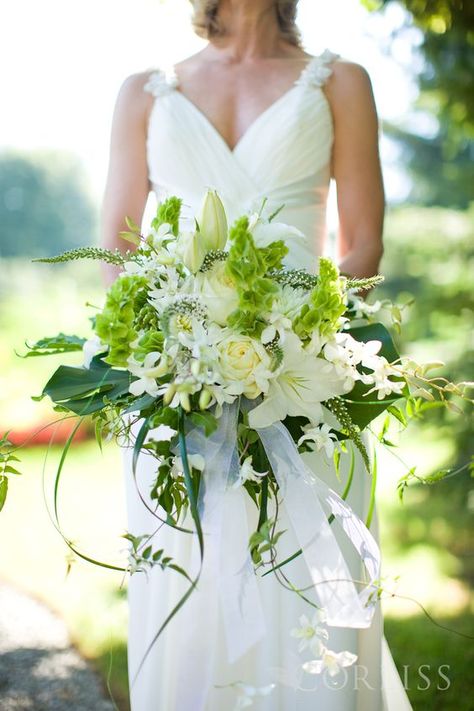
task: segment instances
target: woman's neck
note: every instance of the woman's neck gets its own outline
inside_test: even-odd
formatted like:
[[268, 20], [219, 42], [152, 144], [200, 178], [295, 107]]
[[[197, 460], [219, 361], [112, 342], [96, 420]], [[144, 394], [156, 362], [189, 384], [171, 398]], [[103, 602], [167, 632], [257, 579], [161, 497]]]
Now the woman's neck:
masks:
[[282, 40], [274, 0], [220, 0], [218, 14], [219, 25], [224, 29], [223, 35], [212, 39], [211, 45], [222, 55], [226, 55], [229, 61], [240, 61], [248, 59], [277, 56], [281, 54]]

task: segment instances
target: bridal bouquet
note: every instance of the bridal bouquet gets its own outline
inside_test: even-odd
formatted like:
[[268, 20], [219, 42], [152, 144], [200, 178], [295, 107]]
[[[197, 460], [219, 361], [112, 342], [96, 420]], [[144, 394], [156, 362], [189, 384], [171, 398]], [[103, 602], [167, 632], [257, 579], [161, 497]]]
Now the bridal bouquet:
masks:
[[[400, 357], [390, 335], [358, 293], [376, 285], [382, 278], [356, 279], [343, 276], [330, 258], [320, 258], [317, 274], [283, 266], [290, 242], [304, 237], [297, 229], [279, 222], [276, 214], [264, 217], [264, 211], [240, 217], [229, 229], [220, 196], [209, 190], [191, 231], [180, 230], [181, 199], [173, 196], [160, 204], [147, 237], [131, 220], [122, 236], [136, 248], [124, 254], [93, 247], [74, 250], [55, 258], [40, 261], [61, 262], [81, 258], [98, 259], [122, 269], [106, 293], [104, 307], [92, 318], [94, 335], [89, 339], [66, 335], [43, 339], [31, 346], [30, 356], [84, 351], [83, 366], [60, 365], [44, 388], [43, 396], [49, 396], [60, 413], [93, 419], [98, 440], [115, 436], [122, 446], [133, 447], [133, 474], [141, 456], [156, 459], [156, 476], [151, 492], [139, 492], [144, 504], [159, 522], [177, 528], [177, 535], [193, 534], [200, 563], [192, 574], [150, 543], [150, 537], [127, 534], [131, 551], [128, 572], [146, 571], [155, 566], [173, 570], [189, 580], [189, 593], [206, 574], [206, 557], [218, 559], [214, 546], [224, 526], [220, 497], [241, 488], [256, 506], [256, 523], [246, 542], [246, 553], [227, 573], [229, 596], [240, 594], [245, 604], [235, 604], [233, 625], [239, 625], [238, 615], [245, 616], [245, 605], [257, 605], [251, 576], [235, 575], [247, 562], [265, 572], [280, 572], [287, 562], [303, 554], [328, 623], [363, 627], [369, 625], [380, 576], [378, 548], [369, 531], [373, 500], [365, 526], [345, 503], [357, 457], [375, 480], [363, 430], [384, 411], [404, 424], [425, 399], [446, 402], [448, 392], [462, 394], [460, 387], [428, 375], [430, 368]], [[308, 469], [300, 455], [308, 450], [333, 463], [337, 474], [342, 456], [351, 460], [347, 487], [340, 498]], [[358, 592], [332, 534], [332, 523], [339, 524], [357, 550], [366, 568], [366, 585]], [[283, 499], [301, 548], [284, 561], [278, 558], [278, 505]], [[154, 435], [162, 424], [172, 429], [167, 440]]]

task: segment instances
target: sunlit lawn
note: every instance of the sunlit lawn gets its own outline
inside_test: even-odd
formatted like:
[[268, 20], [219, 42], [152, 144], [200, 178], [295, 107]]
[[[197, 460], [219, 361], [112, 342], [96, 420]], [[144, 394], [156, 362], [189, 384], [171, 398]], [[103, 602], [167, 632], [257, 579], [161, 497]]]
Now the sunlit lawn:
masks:
[[[473, 572], [466, 559], [469, 550], [464, 517], [457, 518], [458, 508], [449, 505], [460, 494], [456, 480], [440, 484], [439, 495], [432, 497], [427, 487], [409, 488], [402, 507], [397, 498], [396, 482], [405, 471], [399, 462], [387, 454], [379, 455], [379, 516], [385, 563], [385, 576], [400, 576], [399, 582], [390, 586], [397, 594], [385, 602], [386, 633], [400, 671], [406, 674], [414, 709], [468, 710], [474, 691], [467, 680], [472, 679], [472, 641], [439, 628], [423, 614], [418, 603], [423, 604], [438, 623], [473, 636], [474, 630], [469, 614], [469, 595], [466, 581]], [[109, 674], [112, 688], [119, 709], [127, 709], [126, 654], [126, 611], [125, 589], [121, 574], [91, 565], [75, 558], [66, 574], [72, 557], [50, 520], [43, 500], [42, 473], [46, 450], [42, 447], [25, 450], [22, 455], [22, 477], [12, 479], [9, 498], [0, 518], [1, 553], [0, 576], [39, 597], [65, 618], [73, 640], [84, 654], [96, 663], [105, 680]], [[76, 266], [55, 272], [47, 267], [45, 272], [19, 264], [4, 275], [0, 284], [2, 343], [0, 358], [2, 402], [0, 406], [0, 428], [34, 426], [54, 415], [46, 403], [32, 403], [28, 395], [37, 394], [58, 361], [47, 359], [21, 361], [13, 354], [13, 348], [21, 349], [24, 338], [33, 339], [61, 331], [87, 333], [88, 323], [81, 310], [85, 292], [92, 300], [98, 292], [99, 271]], [[105, 447], [102, 454], [92, 440], [72, 448], [59, 494], [59, 513], [65, 535], [86, 554], [112, 564], [124, 564], [124, 542], [120, 536], [126, 531], [125, 508], [120, 454], [112, 444]], [[400, 453], [407, 462], [420, 464], [420, 475], [450, 462], [451, 444], [431, 430], [421, 440], [419, 433], [411, 434]], [[59, 451], [56, 447], [49, 455], [45, 472], [49, 504]], [[447, 664], [451, 687], [445, 691], [436, 689], [446, 683], [438, 675], [438, 666]], [[431, 682], [429, 690], [421, 690], [428, 682], [416, 672], [421, 664], [430, 666], [422, 669]], [[12, 289], [17, 274], [22, 274], [22, 289]], [[85, 282], [78, 291], [77, 281]]]

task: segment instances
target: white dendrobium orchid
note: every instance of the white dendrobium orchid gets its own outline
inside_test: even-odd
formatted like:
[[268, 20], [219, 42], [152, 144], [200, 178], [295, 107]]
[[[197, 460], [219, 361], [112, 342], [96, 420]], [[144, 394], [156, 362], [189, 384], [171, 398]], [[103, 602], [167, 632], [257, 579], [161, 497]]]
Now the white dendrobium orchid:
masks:
[[[202, 472], [205, 467], [205, 461], [202, 455], [196, 454], [188, 454], [187, 458], [190, 467], [198, 470]], [[171, 471], [171, 475], [175, 478], [179, 476], [182, 476], [184, 471], [182, 459], [180, 456], [175, 456], [172, 464]]]
[[308, 440], [314, 443], [316, 452], [320, 452], [323, 448], [327, 457], [332, 458], [336, 445], [337, 447], [338, 440], [336, 435], [328, 424], [325, 423], [316, 427], [309, 425], [302, 427], [305, 434], [300, 437], [298, 441], [298, 445]]
[[275, 372], [275, 376], [270, 382], [267, 394], [262, 403], [249, 412], [249, 425], [253, 428], [267, 427], [277, 421], [283, 420], [287, 415], [294, 416], [306, 416], [311, 422], [316, 423], [322, 420], [322, 410], [321, 403], [328, 399], [344, 394], [348, 391], [346, 379], [340, 376], [333, 364], [321, 358], [315, 357], [309, 354], [303, 349], [300, 339], [294, 334], [290, 332], [282, 345], [284, 353], [282, 365]]
[[131, 356], [128, 360], [128, 370], [139, 379], [134, 381], [129, 385], [129, 392], [136, 396], [143, 395], [145, 392], [154, 398], [160, 393], [160, 389], [156, 381], [157, 378], [162, 376], [166, 373], [167, 368], [163, 361], [161, 363], [162, 354], [158, 352], [150, 352], [145, 357], [143, 363], [138, 362]]
[[406, 384], [404, 380], [395, 381], [389, 380], [390, 376], [396, 376], [400, 377], [400, 372], [395, 368], [383, 357], [379, 357], [373, 367], [374, 372], [366, 376], [365, 382], [370, 383], [374, 383], [374, 387], [365, 394], [368, 395], [373, 392], [377, 392], [377, 397], [380, 401], [392, 393], [401, 394]]
[[262, 478], [268, 474], [268, 472], [258, 472], [253, 468], [252, 463], [252, 455], [246, 457], [244, 461], [241, 465], [239, 471], [239, 476], [231, 488], [239, 488], [247, 481], [254, 481], [258, 482]]
[[253, 705], [255, 698], [268, 696], [273, 691], [276, 686], [275, 684], [270, 684], [264, 687], [255, 687], [241, 682], [237, 682], [231, 686], [233, 686], [241, 691], [233, 711], [239, 711]]
[[340, 673], [342, 669], [353, 665], [357, 659], [358, 656], [348, 651], [344, 651], [337, 653], [324, 647], [321, 655], [321, 659], [317, 659], [306, 662], [302, 665], [305, 672], [312, 674], [320, 674], [327, 670], [330, 677], [333, 677]]
[[91, 364], [92, 358], [99, 353], [105, 351], [106, 347], [101, 341], [99, 337], [95, 335], [92, 338], [85, 341], [82, 348], [83, 352], [83, 368], [89, 369]]
[[366, 301], [355, 294], [350, 294], [348, 299], [350, 308], [355, 312], [353, 318], [357, 319], [367, 317], [379, 312], [382, 307], [382, 302], [378, 300], [371, 304], [367, 303]]
[[147, 242], [148, 242], [156, 249], [161, 248], [165, 240], [176, 239], [173, 233], [171, 224], [167, 223], [163, 223], [157, 228], [152, 228], [147, 238]]
[[317, 610], [313, 616], [311, 622], [305, 613], [299, 619], [300, 626], [291, 630], [290, 634], [293, 638], [300, 639], [298, 650], [300, 653], [309, 648], [314, 655], [320, 656], [325, 649], [322, 640], [328, 641], [328, 633], [326, 628], [319, 626], [325, 623], [326, 617], [324, 610]]
[[363, 379], [357, 370], [357, 365], [361, 364], [368, 368], [373, 368], [379, 359], [376, 355], [380, 349], [382, 344], [377, 340], [370, 341], [366, 343], [357, 341], [349, 334], [341, 333], [337, 333], [334, 338], [324, 346], [323, 351], [325, 358], [334, 365], [338, 374], [345, 379], [348, 390], [352, 388], [357, 380]]

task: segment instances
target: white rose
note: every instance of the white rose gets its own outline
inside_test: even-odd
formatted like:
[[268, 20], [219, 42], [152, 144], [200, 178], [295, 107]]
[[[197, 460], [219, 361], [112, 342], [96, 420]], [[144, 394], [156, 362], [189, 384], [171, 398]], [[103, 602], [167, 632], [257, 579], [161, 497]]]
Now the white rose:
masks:
[[226, 337], [218, 346], [219, 356], [219, 367], [222, 374], [229, 383], [236, 383], [239, 391], [252, 400], [268, 389], [268, 381], [273, 375], [271, 368], [271, 358], [261, 343], [248, 336], [240, 334], [236, 334]]
[[231, 276], [227, 273], [225, 262], [219, 261], [214, 264], [212, 268], [204, 272], [199, 272], [196, 276], [195, 288], [196, 292], [200, 294], [201, 300], [207, 308], [210, 319], [221, 325], [225, 325], [227, 318], [231, 312], [237, 308], [239, 300], [234, 281]]

